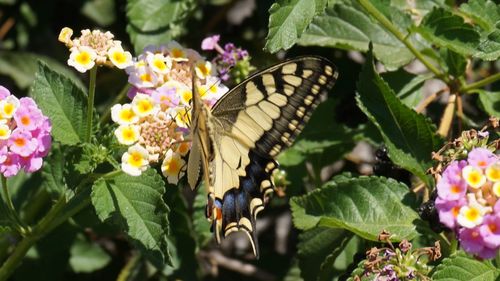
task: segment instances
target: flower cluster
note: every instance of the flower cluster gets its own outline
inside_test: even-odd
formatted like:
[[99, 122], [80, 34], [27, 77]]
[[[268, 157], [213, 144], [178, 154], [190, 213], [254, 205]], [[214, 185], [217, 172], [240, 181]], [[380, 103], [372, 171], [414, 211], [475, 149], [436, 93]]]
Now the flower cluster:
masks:
[[[133, 65], [126, 69], [129, 79], [129, 83], [133, 86], [128, 93], [133, 102], [125, 104], [117, 104], [112, 107], [112, 120], [120, 125], [115, 131], [115, 135], [119, 143], [129, 146], [128, 151], [122, 155], [122, 170], [131, 175], [140, 175], [150, 164], [162, 162], [161, 169], [168, 182], [175, 184], [184, 173], [185, 165], [184, 157], [188, 152], [191, 144], [184, 140], [189, 132], [189, 124], [191, 117], [190, 103], [193, 94], [192, 89], [193, 75], [196, 75], [196, 89], [207, 106], [211, 106], [229, 89], [220, 83], [220, 79], [213, 75], [214, 70], [211, 63], [203, 59], [196, 51], [184, 48], [176, 42], [172, 42], [164, 46], [157, 47], [147, 47], [142, 54], [133, 60]], [[194, 65], [194, 74], [191, 73]]]
[[40, 169], [43, 161], [42, 158], [47, 155], [51, 146], [51, 124], [48, 118], [43, 114], [34, 101], [30, 98], [25, 97], [18, 99], [14, 96], [5, 88], [0, 85], [0, 172], [3, 176], [8, 177], [15, 176], [22, 168], [27, 172], [34, 172]]
[[493, 258], [500, 247], [500, 199], [500, 158], [487, 148], [477, 147], [469, 152], [466, 159], [451, 161], [444, 170], [437, 183], [437, 197], [435, 203], [441, 223], [456, 231], [460, 242], [465, 251], [483, 258]]
[[250, 71], [255, 70], [250, 64], [250, 57], [247, 51], [237, 47], [232, 43], [226, 43], [223, 48], [218, 43], [220, 39], [220, 35], [214, 35], [203, 39], [201, 47], [204, 50], [215, 50], [218, 54], [212, 61], [217, 67], [218, 76], [224, 81], [227, 81], [230, 77], [234, 78], [236, 83], [240, 83], [243, 79], [247, 77]]
[[66, 44], [67, 47], [70, 48], [71, 53], [68, 61], [68, 65], [72, 66], [79, 71], [83, 73], [97, 65], [115, 66], [121, 69], [124, 69], [132, 64], [132, 56], [128, 51], [124, 51], [121, 45], [121, 42], [117, 40], [113, 40], [114, 35], [109, 32], [104, 33], [98, 30], [91, 31], [87, 29], [81, 31], [81, 36], [72, 40], [73, 30], [65, 26], [60, 32], [58, 40]]
[[354, 280], [381, 280], [400, 281], [407, 280], [430, 280], [428, 275], [432, 268], [427, 263], [431, 261], [435, 261], [441, 257], [440, 246], [439, 242], [436, 242], [434, 247], [428, 247], [412, 249], [412, 244], [405, 239], [400, 243], [398, 248], [395, 248], [389, 239], [391, 234], [383, 230], [379, 237], [379, 241], [387, 243], [388, 247], [372, 248], [366, 253], [367, 257], [362, 263], [362, 270], [354, 270]]

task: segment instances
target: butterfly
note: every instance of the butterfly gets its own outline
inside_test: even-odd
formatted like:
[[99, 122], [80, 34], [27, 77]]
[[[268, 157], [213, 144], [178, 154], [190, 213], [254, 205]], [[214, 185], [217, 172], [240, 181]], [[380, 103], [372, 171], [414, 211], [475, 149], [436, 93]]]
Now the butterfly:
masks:
[[[202, 175], [208, 190], [208, 200], [205, 214], [211, 223], [216, 241], [220, 243], [222, 238], [236, 231], [243, 231], [249, 237], [255, 257], [259, 255], [256, 231], [256, 222], [257, 214], [264, 209], [264, 205], [273, 190], [272, 172], [278, 167], [275, 157], [285, 148], [289, 147], [310, 117], [315, 107], [325, 98], [337, 79], [338, 73], [334, 64], [324, 58], [313, 56], [303, 56], [280, 63], [258, 72], [236, 86], [220, 98], [211, 109], [203, 103], [199, 93], [193, 91], [191, 118], [191, 146], [187, 170], [188, 183], [194, 190]], [[192, 89], [196, 89], [194, 80]]]

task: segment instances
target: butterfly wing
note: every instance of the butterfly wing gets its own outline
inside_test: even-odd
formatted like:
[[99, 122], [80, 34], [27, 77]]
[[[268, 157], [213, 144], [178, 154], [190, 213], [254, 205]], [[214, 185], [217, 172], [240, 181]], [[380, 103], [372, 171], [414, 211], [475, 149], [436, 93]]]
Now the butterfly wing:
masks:
[[277, 167], [277, 163], [274, 159], [281, 150], [290, 146], [309, 118], [314, 108], [323, 100], [336, 81], [338, 74], [334, 65], [324, 58], [307, 56], [286, 61], [257, 73], [238, 85], [225, 95], [214, 105], [209, 120], [214, 152], [214, 158], [209, 165], [212, 192], [214, 200], [212, 214], [213, 226], [217, 240], [220, 241], [220, 235], [225, 236], [235, 231], [244, 231], [251, 240], [255, 256], [259, 255], [255, 230], [256, 215], [264, 208], [265, 196], [273, 191], [272, 173]]

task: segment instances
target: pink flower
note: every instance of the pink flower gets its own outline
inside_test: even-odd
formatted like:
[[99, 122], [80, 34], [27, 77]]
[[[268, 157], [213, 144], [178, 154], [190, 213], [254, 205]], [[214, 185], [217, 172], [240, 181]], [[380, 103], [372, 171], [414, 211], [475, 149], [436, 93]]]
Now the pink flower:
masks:
[[34, 155], [36, 154], [33, 154], [27, 157], [20, 157], [19, 160], [21, 166], [25, 171], [26, 172], [31, 173], [37, 171], [41, 168], [43, 163], [43, 159], [40, 157]]
[[476, 254], [482, 251], [484, 247], [484, 244], [483, 239], [478, 228], [474, 228], [464, 228], [460, 229], [459, 234], [459, 238], [462, 248], [467, 252], [474, 254]]
[[6, 88], [2, 86], [0, 86], [0, 100], [4, 99], [10, 95], [10, 91]]
[[179, 105], [180, 98], [177, 94], [176, 88], [172, 87], [167, 84], [166, 84], [158, 88], [152, 95], [153, 100], [157, 103], [165, 105], [169, 107], [174, 107]]
[[21, 129], [15, 129], [12, 134], [8, 141], [9, 150], [23, 157], [27, 157], [31, 155], [37, 149], [38, 145], [38, 141], [34, 138], [32, 138], [32, 135], [28, 132]]
[[484, 169], [490, 165], [498, 160], [497, 156], [494, 154], [489, 150], [485, 148], [474, 148], [468, 155], [468, 160], [469, 164], [478, 168]]
[[20, 169], [19, 157], [17, 154], [9, 152], [7, 155], [6, 160], [1, 164], [0, 165], [0, 173], [1, 173], [6, 177], [10, 177], [16, 175]]
[[457, 200], [464, 197], [466, 193], [467, 189], [467, 184], [466, 182], [462, 180], [449, 182], [445, 176], [438, 181], [437, 186], [438, 196], [443, 199], [450, 200]]
[[454, 161], [448, 165], [448, 166], [443, 173], [443, 179], [450, 183], [454, 183], [458, 182], [462, 180], [462, 170], [466, 165], [467, 167], [467, 161], [463, 160], [459, 161]]
[[495, 215], [487, 215], [484, 219], [483, 223], [480, 227], [479, 230], [482, 237], [486, 246], [490, 248], [496, 248], [500, 246], [500, 214]]
[[[18, 128], [20, 128], [31, 131], [36, 129], [43, 121], [43, 116], [41, 111], [36, 106], [36, 104], [32, 105], [29, 98], [22, 98], [20, 101], [21, 105], [14, 115], [14, 119]], [[23, 103], [24, 100], [24, 105]]]
[[453, 229], [456, 225], [456, 219], [460, 209], [463, 206], [467, 203], [465, 198], [463, 197], [458, 200], [447, 200], [438, 197], [435, 202], [435, 206], [438, 211], [440, 222], [447, 226], [449, 228]]
[[5, 162], [5, 161], [7, 158], [7, 154], [8, 150], [5, 141], [1, 141], [3, 142], [0, 142], [0, 164]]
[[214, 35], [209, 37], [208, 37], [203, 40], [201, 45], [201, 49], [204, 50], [214, 50], [220, 38], [220, 35]]

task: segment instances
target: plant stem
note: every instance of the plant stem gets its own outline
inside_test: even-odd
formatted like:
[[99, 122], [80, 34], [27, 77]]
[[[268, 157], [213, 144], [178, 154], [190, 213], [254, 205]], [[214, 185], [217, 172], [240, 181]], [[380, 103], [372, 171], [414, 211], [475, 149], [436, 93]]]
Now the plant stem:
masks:
[[449, 97], [447, 106], [446, 107], [442, 117], [440, 123], [438, 131], [438, 134], [444, 137], [446, 137], [447, 136], [451, 126], [451, 124], [453, 120], [456, 102], [457, 95], [452, 93]]
[[87, 124], [85, 139], [86, 142], [90, 142], [93, 124], [93, 112], [94, 106], [95, 88], [96, 84], [97, 66], [94, 66], [90, 71], [89, 91], [88, 95], [87, 120]]
[[390, 32], [408, 48], [415, 56], [419, 60], [432, 72], [436, 75], [435, 76], [442, 80], [448, 84], [450, 81], [449, 77], [447, 76], [425, 58], [423, 54], [418, 51], [415, 46], [407, 40], [407, 35], [402, 33], [374, 6], [367, 0], [357, 0], [365, 10], [371, 15], [386, 29]]
[[124, 98], [128, 92], [129, 88], [130, 90], [130, 86], [128, 83], [127, 85], [122, 88], [122, 89], [112, 102], [111, 105], [111, 106], [108, 106], [106, 112], [101, 116], [100, 121], [99, 121], [101, 125], [108, 121], [111, 115], [111, 110], [112, 105], [120, 103]]
[[460, 92], [465, 93], [471, 93], [472, 90], [483, 87], [484, 86], [492, 83], [496, 81], [500, 80], [500, 73], [495, 73], [497, 74], [492, 75], [481, 80], [467, 85], [465, 85], [459, 89]]
[[21, 233], [23, 236], [26, 234], [27, 230], [25, 227], [25, 225], [21, 220], [16, 211], [10, 195], [7, 183], [7, 180], [5, 176], [1, 175], [2, 190], [4, 199], [7, 205], [8, 211], [13, 219], [15, 220], [16, 224], [17, 231]]

